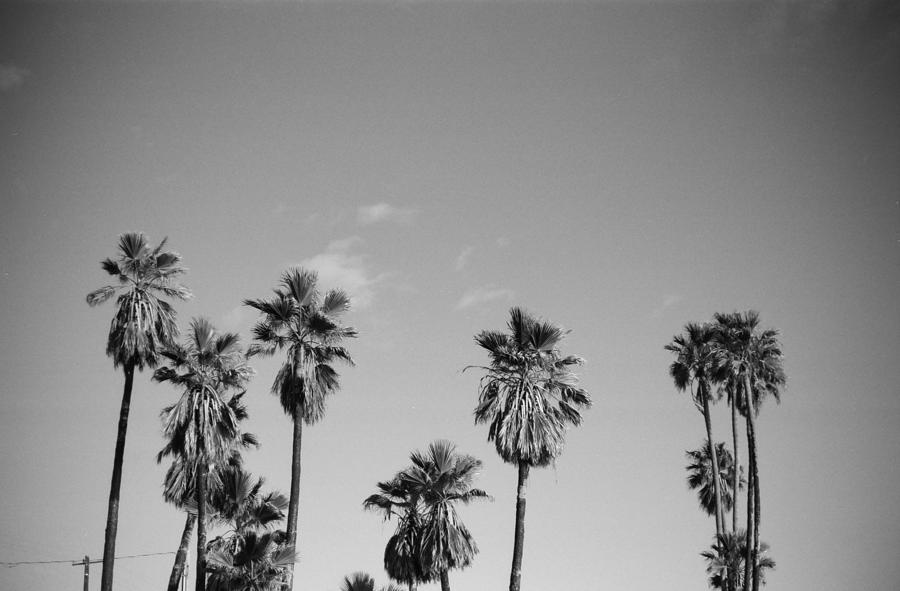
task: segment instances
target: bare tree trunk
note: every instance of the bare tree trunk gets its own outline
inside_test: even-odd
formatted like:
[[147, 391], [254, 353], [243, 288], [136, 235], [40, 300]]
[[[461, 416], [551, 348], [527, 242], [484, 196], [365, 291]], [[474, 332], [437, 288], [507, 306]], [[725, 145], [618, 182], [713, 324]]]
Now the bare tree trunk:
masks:
[[720, 483], [720, 476], [716, 445], [713, 438], [709, 405], [709, 398], [708, 394], [709, 388], [707, 383], [704, 380], [700, 385], [703, 404], [703, 412], [707, 436], [707, 441], [710, 448], [710, 455], [713, 467], [715, 506], [716, 542], [718, 548], [720, 545], [720, 537], [722, 536], [724, 527], [723, 523], [724, 519], [722, 511], [722, 501]]
[[[293, 414], [293, 441], [289, 506], [287, 526], [287, 543], [293, 546], [297, 551], [297, 530], [299, 506], [302, 437], [303, 419], [299, 408], [295, 408]], [[292, 563], [288, 568], [286, 590], [291, 591], [293, 587], [294, 564]]]
[[109, 496], [107, 520], [104, 543], [103, 563], [101, 578], [101, 591], [112, 591], [115, 554], [122, 473], [127, 428], [133, 384], [135, 365], [134, 361], [128, 361], [125, 366], [125, 382], [121, 404], [114, 458], [113, 471]]
[[758, 591], [759, 587], [759, 548], [760, 540], [759, 533], [761, 509], [760, 504], [760, 490], [759, 481], [758, 458], [755, 426], [755, 419], [752, 407], [751, 409], [750, 416], [750, 425], [752, 432], [752, 436], [750, 440], [750, 447], [753, 459], [752, 461], [753, 483], [752, 491], [753, 497], [753, 520], [752, 561], [753, 576], [752, 587], [752, 591]]
[[526, 490], [527, 482], [530, 466], [526, 461], [519, 460], [518, 467], [518, 480], [514, 545], [510, 581], [510, 591], [520, 591], [521, 570], [524, 542], [524, 524], [526, 505]]
[[197, 520], [197, 546], [195, 591], [205, 591], [206, 575], [206, 554], [207, 534], [206, 529], [207, 499], [208, 495], [207, 490], [207, 484], [208, 466], [205, 459], [202, 459], [197, 470], [197, 481], [195, 487], [196, 501], [198, 509]]
[[167, 591], [178, 591], [184, 568], [190, 540], [193, 529], [197, 519], [197, 516], [189, 512], [186, 515], [186, 519], [180, 543], [171, 572], [169, 581]]
[[448, 569], [445, 568], [440, 571], [440, 577], [441, 587], [442, 591], [450, 591], [450, 587]]

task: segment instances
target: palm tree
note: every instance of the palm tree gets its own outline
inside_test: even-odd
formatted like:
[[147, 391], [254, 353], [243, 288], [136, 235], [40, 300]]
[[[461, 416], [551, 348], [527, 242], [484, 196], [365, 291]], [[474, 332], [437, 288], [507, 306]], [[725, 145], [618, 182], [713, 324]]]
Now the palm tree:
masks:
[[[733, 503], [734, 493], [732, 486], [732, 478], [735, 467], [734, 460], [730, 452], [722, 442], [716, 444], [715, 458], [718, 463], [718, 471], [713, 471], [713, 453], [707, 439], [698, 449], [685, 452], [689, 463], [687, 467], [688, 475], [687, 481], [690, 489], [697, 491], [699, 504], [708, 515], [714, 515], [717, 509], [715, 494], [714, 479], [719, 478], [720, 506], [723, 512], [730, 511]], [[739, 481], [739, 486], [743, 484], [742, 477]]]
[[[745, 580], [744, 567], [747, 545], [747, 535], [743, 529], [736, 532], [727, 532], [719, 537], [709, 550], [701, 553], [707, 562], [706, 572], [710, 575], [709, 583], [712, 588], [724, 591], [735, 591], [743, 586]], [[765, 585], [765, 571], [776, 567], [776, 563], [767, 553], [769, 549], [768, 543], [762, 542], [760, 546], [759, 563], [759, 578], [761, 583]]]
[[230, 391], [243, 387], [253, 373], [239, 347], [239, 336], [234, 333], [218, 334], [208, 320], [196, 317], [191, 323], [188, 337], [184, 344], [174, 345], [162, 353], [169, 364], [156, 370], [153, 380], [183, 388], [183, 393], [177, 402], [162, 411], [164, 431], [170, 442], [160, 455], [178, 454], [191, 466], [194, 478], [195, 501], [197, 505], [197, 548], [196, 591], [204, 591], [206, 578], [206, 539], [208, 487], [210, 467], [227, 460], [241, 436], [237, 417], [226, 397]]
[[421, 551], [422, 569], [440, 575], [442, 591], [450, 591], [448, 570], [469, 566], [479, 550], [470, 532], [459, 518], [455, 507], [456, 503], [466, 504], [476, 499], [491, 498], [483, 490], [472, 487], [474, 479], [482, 465], [481, 461], [471, 456], [456, 453], [454, 444], [444, 440], [432, 442], [425, 452], [414, 451], [410, 457], [412, 465], [398, 475], [411, 488], [421, 501], [424, 518]]
[[780, 402], [780, 392], [786, 381], [782, 363], [783, 356], [777, 330], [771, 329], [759, 330], [759, 314], [752, 310], [744, 313], [716, 314], [715, 319], [722, 329], [718, 338], [726, 369], [736, 384], [735, 390], [742, 392], [741, 408], [746, 420], [749, 462], [748, 489], [748, 536], [753, 542], [747, 544], [747, 555], [745, 565], [744, 589], [758, 591], [760, 576], [759, 558], [760, 554], [759, 527], [761, 514], [758, 460], [756, 437], [756, 416], [765, 397], [770, 393]]
[[[340, 360], [352, 365], [352, 358], [341, 344], [344, 339], [355, 337], [357, 333], [355, 329], [340, 324], [339, 317], [350, 308], [349, 296], [341, 290], [330, 290], [322, 298], [317, 288], [317, 274], [300, 268], [292, 268], [285, 272], [271, 299], [244, 300], [244, 304], [261, 312], [264, 318], [255, 325], [253, 331], [255, 342], [249, 349], [248, 354], [274, 355], [278, 351], [286, 350], [286, 359], [276, 376], [271, 391], [280, 397], [281, 406], [293, 421], [293, 439], [290, 499], [287, 528], [288, 543], [296, 548], [301, 464], [302, 425], [313, 425], [324, 416], [326, 397], [339, 389], [339, 377], [332, 364]], [[291, 590], [293, 582], [293, 565], [287, 577], [287, 588]]]
[[107, 285], [88, 294], [86, 300], [91, 307], [102, 304], [118, 293], [115, 312], [110, 328], [106, 349], [107, 355], [113, 358], [114, 368], [123, 367], [125, 380], [119, 418], [108, 506], [101, 580], [101, 591], [111, 591], [112, 587], [124, 451], [134, 375], [134, 371], [156, 366], [160, 352], [174, 341], [177, 334], [174, 308], [163, 298], [188, 299], [191, 295], [190, 291], [175, 280], [185, 272], [179, 254], [164, 249], [167, 240], [152, 248], [143, 234], [127, 233], [119, 237], [117, 259], [107, 258], [100, 263], [103, 270], [116, 278], [117, 285]]
[[[373, 578], [365, 572], [356, 572], [351, 575], [345, 576], [339, 591], [375, 591], [375, 583]], [[381, 587], [380, 591], [401, 591], [401, 589], [393, 584]]]
[[[195, 500], [195, 463], [175, 453], [170, 440], [157, 456], [157, 461], [161, 462], [164, 457], [172, 455], [173, 460], [165, 475], [163, 496], [165, 500], [186, 512], [185, 523], [168, 584], [167, 591], [178, 591], [180, 580], [183, 574], [190, 540], [197, 517], [197, 506]], [[222, 471], [231, 468], [240, 468], [244, 462], [239, 448], [258, 447], [258, 442], [254, 434], [244, 432], [224, 464], [216, 464], [209, 470], [207, 487], [211, 504], [217, 508], [217, 504], [213, 497], [221, 491], [223, 484]], [[246, 408], [241, 399], [243, 394], [239, 393], [231, 397], [227, 403], [231, 408], [239, 422], [245, 420], [248, 416]]]
[[549, 322], [538, 320], [522, 309], [513, 307], [510, 311], [509, 332], [483, 331], [475, 337], [476, 342], [489, 353], [490, 365], [479, 367], [487, 373], [481, 378], [479, 402], [474, 411], [476, 423], [489, 423], [488, 441], [494, 441], [497, 452], [505, 462], [518, 466], [518, 477], [515, 536], [510, 579], [510, 591], [519, 591], [524, 538], [525, 492], [530, 468], [546, 466], [563, 452], [566, 424], [579, 425], [582, 419], [580, 410], [592, 404], [588, 393], [577, 386], [577, 378], [570, 368], [584, 362], [581, 358], [573, 355], [563, 356], [557, 347], [567, 333], [561, 328]]
[[286, 535], [284, 531], [274, 529], [283, 520], [288, 504], [287, 497], [276, 491], [262, 494], [263, 478], [254, 479], [250, 474], [236, 465], [222, 470], [221, 485], [211, 497], [211, 502], [216, 514], [216, 520], [228, 528], [226, 533], [212, 540], [208, 545], [208, 552], [210, 568], [208, 591], [235, 591], [248, 589], [280, 591], [285, 583], [288, 568], [295, 560], [294, 548], [285, 543]]
[[[709, 324], [688, 323], [685, 327], [683, 335], [676, 335], [670, 344], [666, 345], [665, 349], [675, 354], [677, 358], [671, 364], [669, 372], [679, 391], [689, 389], [695, 404], [704, 417], [707, 440], [713, 441], [710, 411], [710, 400], [712, 393], [711, 382], [715, 379], [718, 369], [716, 351], [713, 338], [715, 334], [713, 326]], [[714, 491], [714, 512], [717, 537], [724, 532], [724, 515], [716, 446], [711, 447]]]
[[409, 591], [415, 591], [416, 583], [429, 582], [434, 578], [434, 573], [425, 568], [422, 561], [422, 546], [425, 518], [420, 496], [411, 483], [398, 474], [392, 480], [377, 483], [378, 492], [367, 497], [363, 503], [364, 509], [382, 513], [385, 522], [397, 517], [397, 527], [386, 545], [384, 555], [384, 569], [393, 580], [407, 584]]

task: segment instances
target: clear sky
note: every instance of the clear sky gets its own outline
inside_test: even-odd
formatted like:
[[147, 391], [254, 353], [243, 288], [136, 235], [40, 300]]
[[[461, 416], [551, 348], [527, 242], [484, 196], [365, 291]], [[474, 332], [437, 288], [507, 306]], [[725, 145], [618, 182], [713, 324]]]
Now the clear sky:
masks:
[[[166, 236], [184, 258], [195, 299], [177, 307], [182, 327], [196, 314], [247, 337], [255, 316], [240, 301], [266, 296], [289, 264], [317, 267], [325, 286], [345, 287], [356, 299], [348, 320], [361, 334], [351, 345], [355, 361], [321, 423], [305, 431], [297, 589], [335, 591], [345, 574], [364, 569], [386, 584], [380, 556], [393, 527], [360, 507], [375, 485], [406, 465], [408, 452], [444, 437], [485, 462], [478, 483], [496, 499], [461, 511], [482, 550], [471, 569], [450, 576], [455, 590], [503, 589], [509, 577], [516, 471], [501, 462], [472, 417], [479, 375], [461, 368], [487, 360], [471, 338], [482, 329], [503, 329], [510, 305], [521, 305], [572, 330], [564, 350], [586, 357], [581, 382], [596, 401], [553, 468], [531, 472], [522, 589], [696, 590], [705, 586], [703, 551], [715, 529], [685, 485], [685, 453], [704, 438], [703, 419], [670, 382], [665, 344], [689, 321], [704, 321], [717, 311], [758, 309], [765, 325], [781, 329], [789, 380], [782, 404], [766, 403], [758, 420], [763, 534], [778, 564], [767, 588], [785, 591], [883, 590], [900, 587], [900, 368], [900, 25], [892, 2], [562, 2], [146, 3], [3, 3], [0, 7], [0, 393], [0, 562], [100, 557], [122, 379], [103, 352], [113, 306], [90, 309], [84, 295], [107, 282], [98, 262], [114, 253], [118, 234], [143, 230], [154, 242]], [[161, 499], [159, 410], [179, 392], [137, 377], [127, 445], [118, 542], [119, 555], [173, 551], [184, 519]], [[247, 398], [261, 450], [248, 454], [249, 467], [280, 491], [288, 488], [291, 427], [270, 390], [276, 362], [258, 360]], [[81, 569], [63, 565], [0, 567], [0, 590], [80, 589]], [[172, 557], [123, 560], [116, 567], [117, 588], [140, 591], [164, 587]], [[713, 416], [717, 439], [729, 438], [726, 409]]]

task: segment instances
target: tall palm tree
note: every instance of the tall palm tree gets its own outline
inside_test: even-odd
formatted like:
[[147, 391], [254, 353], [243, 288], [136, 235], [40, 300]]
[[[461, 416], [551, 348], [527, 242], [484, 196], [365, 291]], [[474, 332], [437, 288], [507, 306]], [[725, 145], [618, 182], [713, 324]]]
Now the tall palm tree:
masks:
[[125, 380], [119, 418], [107, 514], [101, 581], [101, 591], [112, 591], [121, 483], [125, 443], [134, 375], [134, 371], [156, 366], [160, 352], [178, 336], [174, 310], [164, 298], [184, 300], [191, 296], [190, 291], [175, 280], [185, 272], [179, 254], [165, 249], [166, 239], [152, 248], [144, 235], [139, 233], [126, 233], [119, 237], [117, 259], [107, 258], [100, 263], [103, 270], [116, 279], [116, 284], [103, 286], [87, 295], [87, 303], [91, 306], [102, 304], [117, 294], [115, 313], [111, 322], [106, 349], [107, 355], [113, 358], [114, 368], [123, 367]]
[[[669, 371], [679, 391], [689, 389], [695, 404], [704, 418], [707, 441], [713, 441], [710, 407], [710, 402], [713, 392], [711, 385], [719, 370], [714, 340], [715, 331], [712, 325], [706, 324], [689, 323], [685, 326], [683, 335], [676, 335], [665, 348], [676, 355], [676, 359], [672, 362]], [[724, 531], [724, 516], [720, 478], [718, 472], [717, 447], [711, 447], [714, 491], [716, 536], [721, 535]]]
[[[170, 575], [167, 591], [177, 591], [184, 571], [189, 544], [197, 518], [197, 506], [195, 500], [195, 463], [176, 453], [170, 440], [157, 456], [157, 461], [161, 462], [165, 456], [174, 456], [165, 476], [163, 495], [164, 499], [186, 513], [185, 523], [176, 555]], [[240, 449], [259, 445], [256, 436], [250, 433], [243, 433], [225, 463], [215, 465], [209, 470], [207, 487], [209, 499], [218, 512], [217, 504], [213, 497], [221, 492], [223, 485], [222, 471], [231, 468], [241, 468], [243, 461]], [[236, 394], [229, 399], [227, 403], [232, 409], [238, 422], [245, 420], [248, 416], [246, 408], [241, 399], [244, 394]]]
[[[718, 464], [718, 471], [713, 471], [713, 453], [707, 439], [700, 448], [685, 453], [689, 462], [686, 468], [688, 472], [687, 482], [690, 489], [697, 491], [700, 506], [708, 515], [714, 515], [719, 506], [723, 512], [730, 511], [735, 497], [732, 487], [732, 476], [735, 469], [734, 460], [730, 452], [722, 442], [717, 443], [715, 457]], [[720, 505], [716, 504], [714, 480], [717, 476], [719, 480]], [[743, 479], [739, 479], [739, 486], [743, 483]]]
[[564, 356], [559, 350], [559, 344], [567, 333], [557, 325], [535, 318], [521, 308], [510, 309], [509, 332], [483, 331], [475, 337], [476, 342], [489, 353], [490, 366], [479, 366], [486, 372], [479, 384], [480, 397], [474, 412], [476, 422], [489, 424], [488, 440], [494, 442], [496, 450], [504, 461], [518, 466], [518, 477], [515, 534], [510, 580], [510, 591], [519, 591], [524, 538], [525, 492], [530, 468], [546, 466], [563, 452], [566, 424], [579, 425], [582, 420], [580, 410], [592, 405], [588, 393], [577, 386], [577, 378], [571, 368], [584, 362], [581, 357], [572, 355]]
[[467, 504], [473, 500], [491, 498], [483, 490], [472, 487], [474, 480], [483, 463], [472, 456], [456, 453], [454, 444], [444, 440], [432, 442], [425, 452], [414, 451], [410, 457], [412, 465], [399, 474], [400, 479], [408, 485], [421, 502], [424, 519], [420, 552], [423, 570], [437, 574], [440, 578], [442, 591], [450, 591], [448, 570], [469, 566], [478, 550], [473, 537], [459, 517], [455, 507], [457, 503]]
[[[735, 591], [743, 586], [745, 580], [744, 565], [746, 557], [747, 537], [745, 530], [739, 530], [735, 532], [726, 532], [712, 545], [710, 549], [701, 553], [707, 562], [706, 572], [710, 575], [709, 583], [712, 588], [724, 591]], [[762, 541], [760, 545], [759, 564], [759, 576], [761, 584], [765, 584], [765, 571], [774, 569], [777, 563], [768, 555], [769, 545]]]
[[170, 442], [160, 455], [175, 454], [183, 457], [192, 468], [197, 509], [197, 546], [196, 591], [204, 591], [206, 579], [206, 539], [209, 477], [210, 467], [227, 460], [241, 436], [238, 417], [228, 402], [229, 393], [245, 386], [253, 372], [240, 348], [238, 335], [234, 333], [218, 334], [207, 319], [196, 318], [191, 321], [188, 337], [184, 343], [174, 345], [163, 352], [168, 364], [154, 371], [154, 381], [168, 382], [184, 390], [177, 402], [162, 411], [164, 432]]
[[[286, 359], [276, 375], [271, 391], [279, 397], [283, 410], [291, 417], [293, 424], [293, 440], [290, 497], [287, 527], [288, 544], [296, 547], [301, 467], [302, 424], [312, 425], [324, 416], [326, 398], [339, 389], [339, 377], [332, 365], [339, 361], [353, 363], [348, 351], [341, 345], [344, 339], [357, 336], [356, 329], [340, 325], [339, 317], [351, 307], [348, 295], [340, 290], [330, 290], [322, 297], [317, 288], [317, 273], [299, 268], [291, 268], [283, 274], [279, 285], [271, 299], [244, 300], [244, 304], [258, 310], [264, 317], [253, 327], [254, 341], [247, 354], [271, 356], [280, 351], [286, 352]], [[294, 568], [291, 565], [287, 580], [287, 589], [292, 589]]]
[[777, 329], [760, 329], [759, 313], [751, 310], [743, 313], [715, 314], [715, 320], [724, 329], [720, 331], [720, 345], [726, 368], [743, 395], [742, 410], [746, 420], [749, 462], [748, 487], [748, 539], [744, 583], [744, 591], [758, 591], [760, 576], [759, 558], [760, 554], [759, 528], [761, 515], [758, 458], [756, 438], [756, 416], [765, 397], [770, 394], [780, 402], [780, 392], [786, 381], [782, 360], [783, 356]]

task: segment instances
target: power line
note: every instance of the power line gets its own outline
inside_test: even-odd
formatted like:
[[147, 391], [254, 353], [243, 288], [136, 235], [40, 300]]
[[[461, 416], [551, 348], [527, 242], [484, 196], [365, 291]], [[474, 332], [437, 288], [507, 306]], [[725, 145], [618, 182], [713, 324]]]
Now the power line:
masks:
[[[0, 562], [0, 566], [5, 566], [10, 568], [18, 566], [31, 565], [68, 564], [72, 564], [76, 561], [69, 559], [71, 560], [56, 560], [34, 561], [4, 562]], [[160, 552], [131, 555], [119, 556], [115, 557], [116, 560], [139, 558], [145, 557], [176, 554], [170, 550], [169, 552]], [[93, 562], [102, 562], [102, 560], [92, 561]]]

